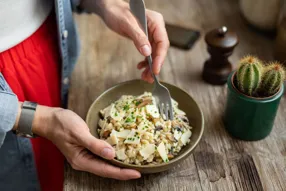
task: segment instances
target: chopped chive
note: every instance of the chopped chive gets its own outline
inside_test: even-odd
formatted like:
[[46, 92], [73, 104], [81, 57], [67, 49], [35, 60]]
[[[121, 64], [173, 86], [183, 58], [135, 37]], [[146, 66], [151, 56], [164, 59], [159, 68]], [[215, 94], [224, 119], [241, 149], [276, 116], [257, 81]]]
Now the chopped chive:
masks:
[[126, 120], [127, 124], [129, 122], [131, 122], [131, 120], [132, 119], [128, 118]]
[[124, 111], [129, 110], [129, 105], [125, 105], [123, 108], [123, 110], [126, 110]]

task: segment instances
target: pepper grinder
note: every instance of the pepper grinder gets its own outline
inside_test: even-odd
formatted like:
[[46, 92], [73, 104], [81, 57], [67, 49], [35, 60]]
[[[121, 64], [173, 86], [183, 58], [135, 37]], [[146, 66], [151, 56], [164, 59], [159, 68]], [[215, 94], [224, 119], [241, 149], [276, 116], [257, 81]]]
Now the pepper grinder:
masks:
[[233, 69], [232, 64], [228, 60], [228, 58], [232, 53], [235, 47], [238, 43], [238, 38], [235, 32], [230, 31], [224, 26], [220, 27], [222, 28], [215, 29], [208, 32], [205, 37], [205, 40], [207, 44], [207, 49], [211, 57], [204, 63], [203, 74], [203, 79], [208, 83], [215, 85], [224, 85], [227, 81], [229, 75]]

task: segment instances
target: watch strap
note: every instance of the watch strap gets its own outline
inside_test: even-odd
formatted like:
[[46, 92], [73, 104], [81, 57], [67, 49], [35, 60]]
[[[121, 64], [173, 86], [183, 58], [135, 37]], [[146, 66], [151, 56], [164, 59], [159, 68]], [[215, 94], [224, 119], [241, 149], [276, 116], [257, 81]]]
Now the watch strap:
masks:
[[32, 125], [36, 109], [37, 105], [37, 103], [25, 101], [22, 106], [22, 109], [18, 125], [17, 134], [17, 135], [30, 138], [35, 137], [35, 136], [32, 132]]

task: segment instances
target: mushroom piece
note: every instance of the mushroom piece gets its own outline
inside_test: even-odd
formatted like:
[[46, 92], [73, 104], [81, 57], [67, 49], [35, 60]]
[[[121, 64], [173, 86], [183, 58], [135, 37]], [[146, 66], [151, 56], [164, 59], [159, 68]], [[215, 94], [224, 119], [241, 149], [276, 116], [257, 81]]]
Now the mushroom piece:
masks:
[[177, 141], [174, 137], [173, 135], [167, 135], [167, 137], [169, 140], [174, 142]]
[[136, 121], [139, 125], [142, 121], [142, 117], [137, 117]]
[[113, 117], [109, 116], [105, 119], [107, 119], [107, 123], [110, 123], [112, 119], [112, 118]]
[[137, 108], [140, 108], [145, 106], [149, 104], [152, 104], [152, 99], [150, 98], [146, 98], [139, 101], [141, 102], [138, 106], [137, 104]]
[[131, 129], [136, 128], [137, 124], [135, 123], [133, 123], [129, 125]]
[[147, 160], [144, 160], [142, 163], [143, 165], [147, 165], [148, 164]]
[[107, 130], [108, 131], [104, 131], [102, 135], [102, 138], [106, 138], [104, 139], [108, 138], [108, 137], [111, 133], [111, 131]]
[[116, 123], [116, 121], [112, 118], [111, 117], [110, 121], [114, 126]]
[[124, 126], [126, 127], [124, 128], [129, 129], [133, 129], [137, 127], [137, 124], [136, 123], [132, 123]]
[[120, 128], [121, 126], [122, 125], [118, 122], [115, 122], [114, 125], [115, 128]]
[[182, 128], [180, 124], [174, 121], [172, 121], [172, 132], [174, 132], [176, 130], [180, 132], [182, 132]]
[[174, 158], [174, 155], [170, 154], [166, 155], [168, 156], [168, 159], [170, 159]]
[[173, 124], [171, 124], [173, 128], [179, 125], [178, 124], [176, 121], [172, 121], [171, 123]]
[[156, 131], [160, 131], [163, 130], [163, 127], [160, 125], [156, 126], [155, 125], [155, 129], [154, 134], [156, 134]]
[[176, 153], [174, 151], [174, 146], [171, 146], [170, 153], [168, 154], [176, 155]]
[[158, 118], [153, 118], [153, 123], [156, 124], [158, 122], [160, 122], [160, 119]]
[[182, 121], [188, 124], [189, 124], [189, 121], [187, 117], [183, 115], [179, 116], [178, 116]]

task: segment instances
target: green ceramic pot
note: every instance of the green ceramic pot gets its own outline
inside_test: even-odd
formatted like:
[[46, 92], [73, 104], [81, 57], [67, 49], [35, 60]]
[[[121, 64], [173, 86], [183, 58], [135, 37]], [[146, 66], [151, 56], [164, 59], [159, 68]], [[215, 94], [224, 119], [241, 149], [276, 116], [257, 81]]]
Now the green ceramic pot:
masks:
[[279, 104], [284, 91], [284, 84], [281, 88], [276, 94], [270, 97], [264, 98], [256, 98], [245, 95], [238, 91], [236, 87], [234, 86], [233, 81], [236, 72], [232, 72], [229, 77], [227, 83], [228, 87], [226, 107], [224, 117], [225, 128], [232, 136], [242, 140], [251, 141], [261, 140], [269, 135], [273, 127]]

